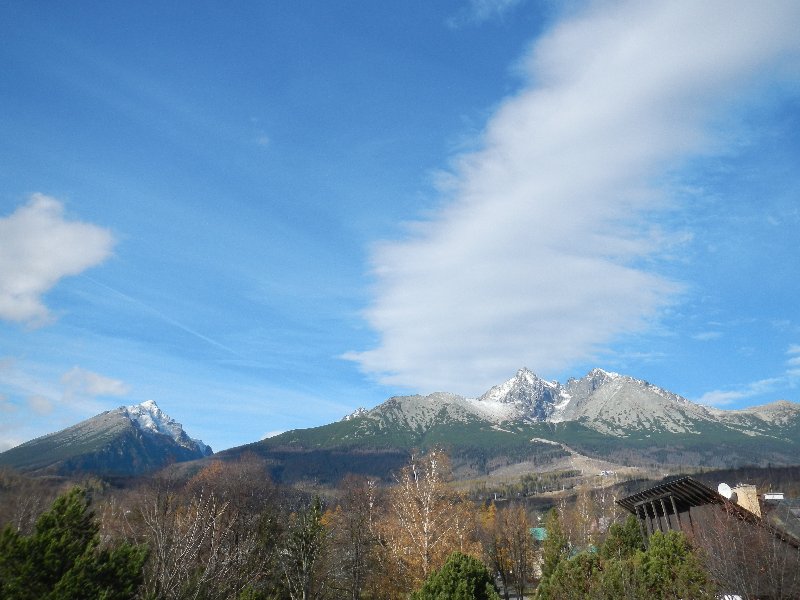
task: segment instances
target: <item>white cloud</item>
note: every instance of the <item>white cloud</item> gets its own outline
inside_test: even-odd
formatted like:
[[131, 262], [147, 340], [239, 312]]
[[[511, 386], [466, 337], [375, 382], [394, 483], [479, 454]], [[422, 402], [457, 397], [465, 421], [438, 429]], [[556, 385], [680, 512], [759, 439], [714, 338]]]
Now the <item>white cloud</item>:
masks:
[[61, 381], [65, 389], [65, 398], [70, 399], [77, 395], [94, 397], [101, 396], [123, 396], [129, 393], [130, 389], [128, 385], [119, 380], [106, 377], [102, 375], [80, 368], [76, 366], [71, 369], [61, 377]]
[[42, 295], [55, 286], [61, 278], [77, 274], [104, 261], [111, 253], [114, 241], [110, 231], [91, 224], [65, 219], [63, 205], [56, 199], [40, 194], [34, 194], [26, 204], [7, 217], [0, 219], [0, 319], [37, 325], [43, 324], [52, 319], [50, 313], [42, 300]]
[[543, 375], [589, 359], [619, 336], [647, 329], [680, 293], [682, 286], [654, 272], [648, 261], [676, 252], [671, 240], [683, 233], [658, 229], [656, 218], [671, 205], [668, 192], [655, 187], [660, 178], [695, 154], [717, 151], [720, 141], [708, 122], [737, 97], [795, 57], [799, 44], [800, 3], [704, 2], [592, 3], [589, 10], [559, 25], [536, 44], [523, 64], [532, 83], [502, 105], [487, 125], [481, 150], [458, 157], [448, 181], [446, 206], [429, 219], [413, 226], [406, 239], [380, 244], [372, 254], [376, 298], [364, 315], [380, 337], [377, 348], [345, 355], [382, 381], [425, 391], [443, 389], [476, 395], [525, 364]]

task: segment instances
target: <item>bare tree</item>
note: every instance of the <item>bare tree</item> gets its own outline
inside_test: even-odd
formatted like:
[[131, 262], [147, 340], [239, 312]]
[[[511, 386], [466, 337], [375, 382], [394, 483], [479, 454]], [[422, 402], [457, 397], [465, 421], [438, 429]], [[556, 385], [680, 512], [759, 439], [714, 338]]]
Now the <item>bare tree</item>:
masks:
[[235, 596], [261, 576], [261, 566], [258, 557], [259, 544], [256, 531], [242, 536], [237, 530], [236, 522], [239, 515], [228, 501], [219, 499], [214, 493], [200, 490], [186, 500], [174, 489], [162, 485], [143, 492], [136, 512], [131, 519], [132, 530], [139, 533], [135, 536], [148, 544], [150, 554], [146, 565], [143, 592], [144, 597], [171, 599], [224, 598]]
[[359, 599], [376, 567], [377, 540], [374, 528], [376, 505], [377, 485], [375, 481], [351, 475], [344, 478], [339, 486], [340, 496], [339, 502], [335, 509], [325, 514], [324, 520], [329, 528], [330, 550], [335, 559], [331, 561], [331, 573], [335, 586], [342, 596], [355, 600]]
[[524, 506], [514, 506], [501, 509], [500, 520], [507, 537], [509, 559], [512, 566], [511, 579], [518, 598], [523, 598], [526, 589], [532, 577], [534, 556], [530, 528], [530, 522]]
[[745, 598], [795, 599], [800, 597], [800, 551], [797, 547], [797, 541], [787, 537], [768, 523], [750, 518], [742, 518], [742, 513], [728, 506], [710, 505], [704, 511], [693, 514], [693, 519], [703, 526], [694, 528], [692, 540], [704, 557], [707, 570], [723, 592], [736, 593]]

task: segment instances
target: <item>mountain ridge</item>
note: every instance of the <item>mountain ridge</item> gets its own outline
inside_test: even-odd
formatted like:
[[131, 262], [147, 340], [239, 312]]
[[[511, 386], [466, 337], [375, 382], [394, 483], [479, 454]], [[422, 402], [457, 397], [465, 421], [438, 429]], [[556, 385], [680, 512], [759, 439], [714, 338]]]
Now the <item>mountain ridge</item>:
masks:
[[[525, 368], [475, 399], [445, 392], [392, 397], [370, 410], [360, 409], [337, 422], [308, 429], [293, 430], [264, 440], [221, 452], [221, 457], [239, 455], [244, 448], [282, 463], [281, 476], [289, 476], [294, 468], [302, 469], [304, 476], [324, 479], [334, 472], [345, 472], [348, 453], [403, 451], [407, 454], [435, 446], [447, 449], [461, 477], [477, 477], [514, 464], [541, 464], [563, 458], [565, 446], [586, 456], [633, 466], [728, 467], [739, 465], [794, 464], [800, 447], [800, 404], [783, 401], [746, 409], [727, 410], [701, 405], [641, 379], [598, 369], [563, 383], [542, 380]], [[321, 467], [316, 471], [301, 465], [303, 453], [314, 452]]]

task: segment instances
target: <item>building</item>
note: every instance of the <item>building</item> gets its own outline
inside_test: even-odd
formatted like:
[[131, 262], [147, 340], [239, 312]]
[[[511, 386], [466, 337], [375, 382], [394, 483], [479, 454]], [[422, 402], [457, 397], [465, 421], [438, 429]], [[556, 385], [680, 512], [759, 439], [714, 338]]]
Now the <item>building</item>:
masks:
[[717, 492], [691, 477], [684, 477], [653, 487], [619, 500], [618, 504], [637, 517], [645, 543], [655, 532], [682, 531], [703, 557], [710, 573], [725, 594], [761, 599], [800, 598], [800, 505], [795, 506], [783, 499], [758, 497], [754, 486], [742, 485], [732, 488], [722, 484]]

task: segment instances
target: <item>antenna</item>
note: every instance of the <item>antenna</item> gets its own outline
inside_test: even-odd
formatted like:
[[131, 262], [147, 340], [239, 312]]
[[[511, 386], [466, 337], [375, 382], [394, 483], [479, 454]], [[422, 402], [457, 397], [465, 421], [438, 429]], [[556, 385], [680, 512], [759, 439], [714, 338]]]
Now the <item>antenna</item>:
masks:
[[732, 499], [733, 492], [731, 488], [728, 484], [723, 482], [718, 485], [718, 493], [727, 499]]

